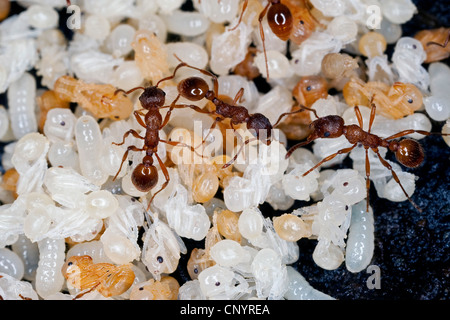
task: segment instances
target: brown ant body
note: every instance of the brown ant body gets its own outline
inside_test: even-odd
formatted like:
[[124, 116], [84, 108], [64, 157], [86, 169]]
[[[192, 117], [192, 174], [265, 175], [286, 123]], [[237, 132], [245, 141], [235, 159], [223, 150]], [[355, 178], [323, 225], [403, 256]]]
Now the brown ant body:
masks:
[[156, 158], [164, 175], [166, 180], [159, 191], [154, 194], [148, 205], [149, 207], [152, 202], [153, 198], [167, 186], [170, 180], [170, 176], [166, 167], [160, 158], [157, 152], [159, 143], [162, 142], [172, 146], [177, 146], [188, 147], [195, 153], [195, 149], [183, 143], [163, 140], [159, 136], [159, 131], [170, 121], [170, 113], [167, 113], [163, 120], [160, 110], [164, 105], [165, 101], [165, 92], [157, 86], [163, 81], [174, 78], [170, 76], [159, 81], [155, 86], [145, 87], [136, 87], [126, 92], [120, 89], [115, 92], [123, 91], [127, 94], [139, 89], [145, 90], [138, 98], [144, 110], [137, 110], [133, 113], [138, 123], [145, 128], [145, 135], [144, 137], [134, 130], [131, 129], [124, 133], [122, 143], [112, 143], [119, 146], [124, 144], [127, 137], [131, 134], [133, 137], [144, 140], [143, 148], [139, 148], [133, 145], [128, 146], [126, 151], [123, 156], [121, 164], [119, 169], [113, 180], [115, 180], [120, 172], [124, 163], [128, 156], [129, 151], [141, 152], [145, 152], [142, 162], [136, 166], [131, 175], [131, 179], [134, 186], [141, 192], [148, 192], [158, 183], [158, 173], [156, 168], [153, 163], [153, 156]]
[[[280, 39], [284, 41], [292, 40], [297, 44], [299, 44], [311, 35], [316, 26], [316, 20], [311, 14], [304, 0], [287, 0], [283, 1], [279, 0], [269, 0], [267, 4], [260, 13], [258, 18], [259, 24], [259, 29], [262, 42], [265, 59], [267, 78], [269, 80], [269, 74], [266, 50], [265, 45], [265, 37], [262, 22], [265, 16], [267, 17], [268, 24], [273, 33]], [[238, 24], [229, 31], [231, 31], [237, 28], [241, 22], [245, 11], [248, 5], [248, 0], [244, 0], [242, 10], [239, 19]]]
[[[393, 139], [400, 138], [413, 133], [417, 133], [428, 136], [433, 134], [446, 135], [448, 134], [435, 133], [419, 130], [405, 130], [390, 136], [386, 138], [382, 138], [370, 132], [375, 118], [376, 108], [372, 97], [371, 106], [371, 110], [368, 131], [363, 130], [363, 121], [361, 113], [357, 105], [354, 110], [359, 124], [345, 125], [342, 117], [335, 115], [331, 115], [319, 118], [315, 110], [302, 106], [302, 108], [311, 111], [316, 115], [317, 119], [310, 124], [311, 132], [306, 141], [296, 144], [287, 151], [286, 159], [298, 148], [306, 145], [319, 138], [337, 138], [343, 135], [353, 146], [342, 149], [324, 158], [313, 167], [302, 175], [305, 176], [324, 163], [331, 160], [339, 154], [345, 154], [351, 152], [360, 143], [365, 149], [366, 185], [367, 194], [366, 198], [367, 204], [367, 210], [369, 210], [370, 166], [368, 154], [370, 148], [378, 157], [383, 166], [390, 170], [394, 179], [399, 185], [409, 201], [419, 212], [423, 211], [412, 200], [406, 192], [392, 167], [380, 154], [378, 148], [382, 147], [394, 152], [397, 160], [406, 167], [415, 168], [422, 164], [424, 160], [424, 153], [422, 147], [417, 141], [408, 138], [398, 141]], [[282, 114], [280, 118], [285, 115], [287, 114]]]
[[[233, 130], [236, 131], [234, 126], [246, 123], [247, 128], [255, 135], [255, 139], [249, 139], [245, 141], [243, 146], [257, 139], [269, 145], [271, 142], [271, 131], [273, 127], [268, 118], [260, 113], [250, 114], [245, 107], [236, 105], [244, 93], [243, 88], [239, 91], [234, 99], [232, 105], [218, 98], [218, 81], [215, 75], [205, 70], [194, 67], [182, 62], [175, 68], [174, 75], [180, 67], [189, 67], [211, 77], [213, 81], [214, 90], [211, 91], [207, 83], [204, 79], [195, 76], [184, 79], [179, 82], [177, 88], [178, 92], [178, 96], [171, 105], [167, 115], [169, 115], [174, 108], [184, 108], [188, 107], [200, 113], [212, 115], [216, 117], [209, 131], [210, 132], [217, 124], [225, 119], [230, 119], [230, 124]], [[204, 110], [194, 105], [175, 105], [180, 96], [192, 101], [198, 101], [205, 98], [212, 102], [215, 106], [215, 111], [210, 111]], [[223, 168], [229, 167], [236, 159], [241, 149]], [[207, 135], [203, 140], [202, 144], [206, 141]]]

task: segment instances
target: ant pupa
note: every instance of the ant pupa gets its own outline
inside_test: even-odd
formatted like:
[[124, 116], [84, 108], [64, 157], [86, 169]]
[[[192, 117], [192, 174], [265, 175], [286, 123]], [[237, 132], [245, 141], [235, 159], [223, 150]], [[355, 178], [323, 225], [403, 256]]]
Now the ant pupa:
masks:
[[420, 212], [422, 212], [421, 208], [412, 200], [405, 190], [393, 168], [381, 155], [379, 151], [379, 147], [386, 148], [395, 154], [397, 161], [409, 168], [416, 168], [422, 164], [424, 160], [424, 152], [420, 144], [415, 140], [408, 138], [403, 139], [399, 141], [395, 140], [410, 134], [417, 133], [427, 136], [432, 135], [448, 135], [440, 133], [431, 133], [426, 131], [409, 129], [397, 133], [387, 137], [383, 138], [371, 133], [371, 129], [375, 118], [376, 110], [376, 106], [373, 102], [373, 96], [370, 102], [371, 108], [368, 131], [363, 130], [363, 118], [357, 105], [354, 109], [359, 124], [345, 125], [343, 118], [337, 115], [331, 115], [319, 117], [314, 109], [308, 108], [303, 106], [301, 107], [314, 113], [317, 119], [310, 124], [311, 132], [305, 141], [299, 143], [291, 147], [286, 154], [286, 159], [297, 149], [306, 145], [319, 138], [337, 138], [343, 135], [353, 146], [344, 148], [324, 158], [314, 166], [302, 175], [305, 176], [326, 162], [331, 160], [338, 155], [351, 152], [358, 144], [362, 145], [365, 149], [366, 189], [366, 209], [369, 211], [370, 166], [368, 153], [370, 149], [375, 153], [383, 166], [390, 170], [393, 178], [412, 205]]

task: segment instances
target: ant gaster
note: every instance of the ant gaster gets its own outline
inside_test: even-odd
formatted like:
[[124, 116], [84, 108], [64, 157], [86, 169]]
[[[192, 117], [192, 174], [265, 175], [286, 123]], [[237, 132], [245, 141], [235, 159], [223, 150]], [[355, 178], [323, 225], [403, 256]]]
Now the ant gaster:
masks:
[[351, 152], [360, 143], [365, 149], [366, 191], [367, 211], [369, 210], [370, 166], [368, 154], [370, 148], [378, 157], [383, 166], [390, 170], [394, 180], [398, 183], [401, 189], [407, 198], [418, 211], [422, 212], [418, 205], [414, 203], [405, 190], [392, 167], [379, 153], [379, 147], [386, 148], [395, 153], [396, 159], [405, 166], [411, 168], [415, 168], [422, 164], [424, 160], [424, 153], [422, 147], [417, 141], [407, 138], [399, 141], [393, 140], [414, 133], [418, 133], [426, 136], [435, 134], [444, 135], [448, 134], [432, 133], [426, 131], [409, 129], [397, 133], [386, 138], [382, 138], [370, 132], [375, 118], [376, 108], [372, 96], [371, 103], [371, 109], [368, 132], [363, 130], [363, 118], [357, 105], [354, 109], [359, 125], [354, 124], [350, 125], [345, 125], [342, 117], [335, 115], [331, 115], [323, 117], [319, 117], [314, 109], [301, 106], [301, 108], [311, 111], [316, 115], [317, 119], [310, 124], [311, 132], [306, 141], [296, 144], [287, 151], [286, 159], [298, 148], [306, 145], [319, 138], [337, 138], [344, 135], [350, 144], [354, 144], [350, 147], [342, 149], [324, 158], [313, 167], [303, 174], [304, 177], [324, 163], [331, 160], [339, 154], [345, 154]]
[[137, 87], [125, 92], [119, 88], [116, 93], [121, 91], [127, 94], [139, 89], [144, 90], [139, 99], [143, 109], [134, 111], [134, 115], [138, 123], [145, 128], [145, 136], [143, 137], [136, 131], [131, 129], [124, 133], [122, 143], [112, 143], [119, 146], [124, 144], [127, 137], [131, 134], [133, 137], [144, 140], [144, 144], [141, 149], [133, 145], [128, 146], [126, 151], [123, 156], [121, 164], [119, 169], [113, 180], [115, 180], [120, 172], [124, 163], [128, 157], [129, 151], [139, 152], [144, 151], [145, 155], [141, 163], [136, 166], [131, 175], [132, 182], [137, 189], [142, 192], [148, 192], [158, 183], [158, 172], [153, 163], [153, 156], [155, 156], [163, 173], [166, 180], [159, 191], [154, 194], [149, 203], [149, 208], [155, 196], [165, 188], [166, 188], [170, 180], [170, 176], [166, 167], [158, 155], [158, 144], [162, 142], [172, 146], [177, 146], [188, 147], [195, 153], [195, 148], [180, 142], [168, 141], [159, 138], [159, 131], [170, 121], [170, 113], [167, 113], [163, 120], [160, 110], [164, 105], [165, 101], [165, 92], [157, 86], [162, 82], [174, 78], [174, 74], [172, 76], [162, 79], [154, 86], [146, 87]]
[[[220, 122], [227, 118], [230, 119], [231, 128], [236, 131], [234, 126], [246, 123], [247, 129], [255, 135], [255, 139], [249, 139], [244, 142], [241, 148], [231, 160], [222, 167], [225, 168], [233, 163], [244, 146], [249, 143], [257, 139], [269, 145], [271, 142], [271, 134], [273, 127], [268, 118], [260, 113], [250, 114], [245, 107], [236, 105], [241, 98], [244, 92], [241, 88], [234, 99], [231, 105], [218, 98], [218, 80], [215, 75], [205, 70], [194, 67], [182, 61], [177, 57], [182, 62], [174, 69], [174, 75], [180, 67], [188, 67], [198, 71], [212, 78], [214, 89], [210, 90], [209, 86], [205, 80], [199, 77], [192, 77], [186, 78], [180, 81], [177, 86], [178, 96], [170, 106], [165, 106], [170, 108], [167, 114], [169, 115], [174, 108], [184, 108], [188, 107], [200, 113], [216, 116], [207, 136], [203, 139], [202, 144], [205, 142], [207, 137], [211, 131]], [[198, 101], [204, 98], [208, 99], [215, 105], [216, 109], [210, 112], [202, 109], [194, 105], [174, 105], [180, 96], [192, 101]]]

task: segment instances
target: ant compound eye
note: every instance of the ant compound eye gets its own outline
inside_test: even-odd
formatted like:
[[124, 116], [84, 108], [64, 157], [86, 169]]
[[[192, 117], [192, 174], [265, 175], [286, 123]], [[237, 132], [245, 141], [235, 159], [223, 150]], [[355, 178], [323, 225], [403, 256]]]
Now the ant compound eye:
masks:
[[306, 88], [307, 91], [311, 91], [311, 86], [309, 86], [307, 87]]
[[412, 46], [413, 49], [416, 49], [417, 47], [414, 43]]
[[329, 133], [328, 131], [324, 133], [324, 137], [326, 138], [330, 136], [330, 131]]
[[66, 265], [71, 266], [73, 265], [73, 262], [70, 262]]
[[163, 259], [161, 256], [158, 256], [157, 259], [158, 263], [163, 263], [164, 260]]
[[410, 98], [406, 101], [411, 104], [413, 103], [413, 99], [411, 98]]
[[305, 21], [301, 20], [298, 22], [303, 25], [305, 23], [303, 22]]

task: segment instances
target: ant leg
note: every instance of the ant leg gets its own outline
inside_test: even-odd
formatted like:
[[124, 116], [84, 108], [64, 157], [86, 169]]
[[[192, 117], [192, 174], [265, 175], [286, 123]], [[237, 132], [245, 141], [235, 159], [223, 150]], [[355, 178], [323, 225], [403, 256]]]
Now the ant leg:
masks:
[[145, 138], [139, 135], [139, 133], [132, 129], [130, 129], [123, 135], [123, 139], [121, 143], [118, 143], [112, 142], [112, 144], [119, 146], [124, 144], [125, 143], [125, 139], [131, 134], [135, 137], [144, 140]]
[[[372, 132], [371, 131], [372, 126], [375, 118], [376, 112], [376, 106], [374, 102], [374, 96], [376, 95], [373, 95], [370, 102], [371, 106], [371, 110], [369, 124], [368, 133]], [[362, 124], [361, 127], [362, 129]]]
[[113, 180], [114, 182], [120, 172], [122, 168], [123, 164], [126, 160], [128, 157], [129, 150], [130, 151], [144, 151], [144, 149], [138, 148], [135, 146], [128, 146], [127, 150], [126, 151], [123, 156], [121, 164], [118, 171], [114, 177]]
[[152, 197], [148, 205], [147, 210], [148, 211], [152, 202], [156, 195], [166, 188], [170, 181], [170, 177], [166, 166], [164, 164], [160, 158], [157, 153], [154, 153], [155, 157], [156, 157], [162, 171], [164, 175], [166, 180], [162, 186]]
[[356, 117], [357, 117], [358, 123], [361, 129], [363, 128], [363, 120], [362, 115], [358, 106], [355, 106], [354, 109]]
[[120, 92], [122, 92], [126, 94], [127, 95], [139, 89], [145, 90], [145, 88], [143, 87], [136, 87], [134, 88], [127, 91], [126, 91], [122, 89], [117, 89], [114, 94], [115, 95], [116, 95]]
[[97, 284], [91, 288], [85, 291], [83, 291], [77, 294], [72, 300], [76, 300], [80, 298], [86, 294], [91, 292], [97, 288], [100, 284], [99, 282], [98, 284]]
[[247, 144], [256, 140], [258, 139], [256, 138], [251, 138], [253, 139], [248, 139], [242, 144], [240, 149], [239, 150], [232, 159], [225, 164], [222, 168], [223, 169], [227, 168], [228, 167], [234, 162], [235, 162], [238, 156], [243, 150], [243, 149]]
[[301, 142], [291, 147], [287, 152], [287, 153], [285, 157], [286, 159], [290, 157], [293, 152], [297, 149], [306, 145], [312, 142], [314, 140], [307, 140], [302, 142]]
[[420, 212], [422, 212], [422, 210], [409, 196], [406, 192], [399, 179], [397, 175], [392, 168], [392, 167], [386, 160], [381, 157], [377, 148], [372, 148], [372, 149], [377, 155], [380, 161], [383, 165], [384, 166], [391, 171], [391, 173], [394, 179], [399, 185], [401, 189], [407, 198], [414, 207]]
[[267, 56], [265, 44], [265, 37], [263, 28], [262, 23], [262, 21], [268, 10], [271, 4], [271, 0], [270, 2], [269, 0], [266, 6], [260, 14], [258, 19], [259, 23], [259, 29], [262, 42], [263, 46], [263, 50], [265, 58], [265, 62], [267, 77], [267, 81], [269, 81], [269, 70]]
[[274, 127], [276, 127], [284, 116], [285, 116], [302, 112], [306, 110], [309, 111], [313, 112], [316, 117], [319, 118], [319, 117], [315, 109], [309, 108], [302, 105], [299, 105], [300, 108], [301, 109], [289, 112], [288, 112], [281, 114], [276, 122], [273, 126]]
[[441, 44], [433, 41], [428, 42], [427, 45], [428, 46], [434, 44], [432, 45], [437, 45], [443, 48], [445, 48], [449, 42], [450, 38], [450, 30], [444, 43], [445, 44]]
[[233, 101], [233, 106], [236, 106], [238, 102], [241, 102], [241, 99], [244, 93], [244, 88], [241, 88], [236, 95]]
[[167, 113], [166, 114], [161, 126], [160, 125], [160, 130], [168, 123], [170, 119], [171, 113], [175, 107], [176, 105], [176, 103], [180, 97], [180, 95], [178, 94], [174, 101], [173, 101], [169, 107], [169, 109]]
[[417, 133], [428, 136], [431, 135], [449, 135], [447, 134], [437, 133], [427, 132], [429, 131], [418, 130], [408, 129], [410, 130], [405, 130], [395, 134], [383, 139], [384, 141], [399, 138], [408, 135], [408, 134]]
[[165, 143], [172, 146], [177, 146], [189, 148], [191, 152], [193, 152], [200, 157], [205, 158], [205, 156], [201, 154], [198, 153], [195, 148], [187, 144], [181, 142], [175, 141], [168, 141], [160, 139], [159, 141], [163, 143]]
[[302, 175], [303, 177], [307, 175], [315, 169], [317, 168], [324, 163], [331, 160], [338, 155], [348, 153], [354, 149], [357, 145], [358, 144], [354, 144], [352, 147], [346, 148], [340, 150], [335, 153], [328, 156], [323, 159], [313, 167], [306, 172]]
[[244, 1], [242, 9], [237, 25], [231, 29], [227, 30], [229, 31], [233, 31], [238, 27], [242, 20], [243, 16], [248, 4], [248, 0], [244, 0]]
[[146, 116], [144, 115], [140, 112], [136, 110], [136, 111], [133, 112], [134, 115], [138, 123], [145, 128], [146, 128], [146, 124], [145, 123], [140, 116], [141, 115]]
[[193, 105], [175, 105], [173, 106], [165, 106], [158, 108], [161, 109], [170, 108], [174, 109], [185, 108], [190, 108], [197, 112], [205, 114], [213, 115], [216, 112], [212, 112], [205, 110], [202, 109], [197, 106]]
[[216, 127], [217, 123], [223, 120], [223, 118], [221, 118], [217, 117], [214, 121], [208, 132], [208, 133], [202, 140], [201, 144], [199, 144], [199, 145], [194, 148], [196, 149], [200, 147], [200, 146], [204, 144], [206, 140], [209, 136], [214, 128]]
[[369, 199], [370, 181], [370, 163], [368, 153], [369, 149], [367, 148], [365, 148], [365, 162], [366, 180], [366, 212], [369, 212]]

